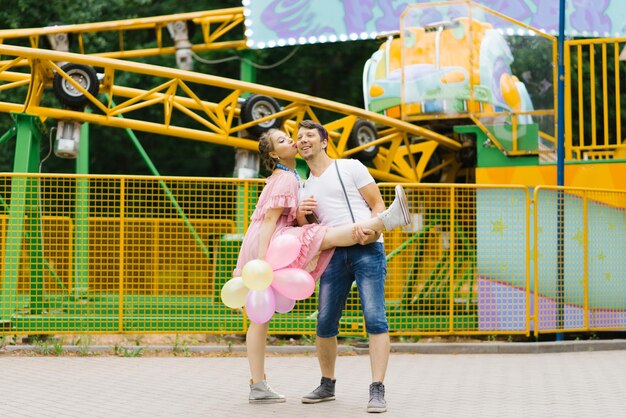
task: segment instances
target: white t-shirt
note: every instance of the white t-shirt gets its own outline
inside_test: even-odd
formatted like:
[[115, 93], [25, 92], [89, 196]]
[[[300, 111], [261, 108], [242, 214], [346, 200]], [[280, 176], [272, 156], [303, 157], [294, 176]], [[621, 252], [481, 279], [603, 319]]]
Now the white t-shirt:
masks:
[[335, 165], [336, 161], [347, 193], [355, 220], [360, 221], [370, 219], [372, 215], [371, 209], [360, 193], [359, 189], [375, 181], [367, 169], [360, 161], [353, 159], [340, 159], [334, 161], [319, 177], [311, 175], [306, 180], [300, 190], [300, 200], [313, 196], [317, 201], [318, 205], [315, 212], [321, 224], [329, 226], [336, 226], [349, 224], [353, 223]]

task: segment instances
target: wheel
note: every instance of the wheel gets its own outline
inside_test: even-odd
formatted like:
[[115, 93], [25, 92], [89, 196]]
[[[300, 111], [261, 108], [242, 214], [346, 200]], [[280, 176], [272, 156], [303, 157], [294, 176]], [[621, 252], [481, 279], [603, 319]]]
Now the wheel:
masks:
[[[57, 73], [54, 77], [53, 82], [53, 86], [55, 94], [63, 104], [71, 108], [81, 108], [85, 106], [89, 103], [89, 99], [77, 89], [67, 80]], [[89, 66], [80, 64], [68, 63], [61, 67], [64, 72], [92, 95], [97, 96], [99, 89], [99, 82], [95, 69]]]
[[[276, 100], [268, 96], [260, 95], [252, 95], [246, 99], [241, 108], [241, 118], [244, 123], [252, 122], [280, 111], [280, 105]], [[274, 119], [270, 119], [259, 124], [248, 127], [247, 130], [251, 135], [258, 136], [270, 129], [278, 129], [282, 126], [282, 121], [279, 117]]]
[[[354, 125], [348, 139], [348, 144], [349, 148], [354, 148], [371, 142], [377, 139], [378, 135], [376, 128], [371, 122], [359, 119]], [[373, 145], [362, 150], [355, 154], [356, 158], [363, 161], [371, 161], [378, 153], [378, 145]]]

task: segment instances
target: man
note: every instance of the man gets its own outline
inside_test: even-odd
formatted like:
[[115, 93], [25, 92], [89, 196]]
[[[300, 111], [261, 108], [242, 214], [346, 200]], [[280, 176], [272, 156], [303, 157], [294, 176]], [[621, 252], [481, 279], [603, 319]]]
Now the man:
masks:
[[[335, 249], [334, 255], [320, 280], [316, 348], [322, 377], [320, 386], [302, 398], [302, 403], [318, 403], [335, 399], [335, 365], [337, 354], [337, 340], [339, 320], [353, 282], [357, 283], [368, 335], [372, 381], [370, 388], [370, 400], [367, 407], [367, 412], [386, 412], [383, 383], [388, 362], [390, 345], [385, 309], [384, 288], [386, 276], [386, 261], [382, 238], [370, 230], [355, 229], [355, 236], [364, 244]], [[308, 215], [314, 212], [321, 224], [332, 226], [347, 224], [372, 217], [385, 210], [385, 205], [377, 185], [365, 166], [357, 160], [348, 159], [334, 160], [327, 156], [328, 134], [324, 127], [310, 120], [304, 120], [298, 125], [297, 144], [299, 153], [309, 166], [310, 174], [301, 191], [301, 202], [298, 209], [299, 216]], [[407, 220], [408, 216], [404, 199], [403, 208]]]

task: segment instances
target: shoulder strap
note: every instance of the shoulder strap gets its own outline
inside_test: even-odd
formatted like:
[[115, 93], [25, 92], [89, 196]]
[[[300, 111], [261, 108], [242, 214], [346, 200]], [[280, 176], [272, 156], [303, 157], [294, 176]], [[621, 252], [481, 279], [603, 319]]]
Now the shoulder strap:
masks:
[[346, 190], [339, 171], [337, 160], [335, 160], [334, 163], [340, 183], [343, 190], [344, 195], [353, 223], [355, 223], [356, 222], [353, 214]]

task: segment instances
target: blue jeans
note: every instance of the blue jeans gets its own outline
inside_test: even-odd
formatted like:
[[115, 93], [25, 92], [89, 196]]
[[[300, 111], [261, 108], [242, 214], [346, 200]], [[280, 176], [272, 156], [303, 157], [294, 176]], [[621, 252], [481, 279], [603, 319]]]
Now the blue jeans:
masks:
[[385, 309], [385, 294], [384, 289], [386, 277], [386, 257], [383, 244], [376, 242], [365, 246], [357, 245], [350, 247], [336, 248], [333, 256], [327, 268], [320, 278], [319, 291], [319, 302], [316, 335], [322, 338], [330, 338], [338, 335], [339, 322], [353, 282], [356, 280], [364, 315], [367, 334], [380, 334], [388, 332], [388, 326]]

